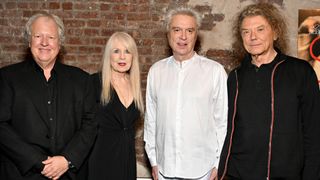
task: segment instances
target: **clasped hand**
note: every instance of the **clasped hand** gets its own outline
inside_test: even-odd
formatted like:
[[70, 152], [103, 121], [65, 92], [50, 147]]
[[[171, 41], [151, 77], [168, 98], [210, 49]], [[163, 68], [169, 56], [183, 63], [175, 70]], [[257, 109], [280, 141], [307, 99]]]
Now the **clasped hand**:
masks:
[[54, 180], [58, 180], [68, 169], [68, 162], [65, 157], [61, 156], [54, 156], [52, 157], [48, 157], [48, 159], [44, 161], [41, 162], [45, 165], [41, 173], [43, 175], [50, 179]]

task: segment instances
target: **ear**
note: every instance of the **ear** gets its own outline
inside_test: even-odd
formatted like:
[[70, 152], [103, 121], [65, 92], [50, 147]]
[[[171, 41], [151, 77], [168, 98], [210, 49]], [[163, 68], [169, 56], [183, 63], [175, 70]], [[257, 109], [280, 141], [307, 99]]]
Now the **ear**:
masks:
[[276, 32], [274, 32], [274, 36], [273, 39], [275, 42], [278, 38], [278, 33]]

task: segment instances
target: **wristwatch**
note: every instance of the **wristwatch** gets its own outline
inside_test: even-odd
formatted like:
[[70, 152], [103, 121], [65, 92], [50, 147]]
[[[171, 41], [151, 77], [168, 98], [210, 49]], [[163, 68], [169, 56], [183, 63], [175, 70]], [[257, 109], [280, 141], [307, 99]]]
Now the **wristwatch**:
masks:
[[71, 169], [75, 167], [70, 160], [69, 162], [68, 160], [68, 168]]

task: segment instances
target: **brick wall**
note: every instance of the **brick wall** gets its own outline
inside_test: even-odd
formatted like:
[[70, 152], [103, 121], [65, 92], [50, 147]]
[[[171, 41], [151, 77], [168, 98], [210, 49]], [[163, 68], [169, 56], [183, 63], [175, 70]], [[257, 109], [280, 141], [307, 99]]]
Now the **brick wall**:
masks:
[[[156, 1], [140, 0], [133, 0], [85, 1], [28, 1], [24, 0], [20, 1], [9, 1], [0, 2], [0, 26], [1, 30], [0, 35], [0, 67], [21, 61], [26, 53], [28, 52], [28, 48], [23, 39], [23, 31], [25, 23], [30, 16], [38, 12], [47, 11], [55, 14], [62, 18], [66, 27], [66, 33], [65, 52], [62, 59], [65, 63], [77, 66], [91, 73], [97, 71], [103, 52], [106, 41], [111, 34], [116, 31], [127, 31], [134, 37], [138, 45], [139, 49], [142, 74], [144, 81], [149, 67], [156, 61], [169, 55], [169, 52], [163, 26], [163, 16], [167, 8], [189, 3], [185, 1], [172, 2], [167, 0]], [[195, 7], [200, 11], [205, 13], [202, 26], [202, 30], [209, 31], [214, 27], [216, 21], [223, 21], [224, 14], [211, 14], [212, 7], [200, 5]], [[214, 52], [208, 54], [217, 54], [221, 59], [224, 52]]]
[[[170, 55], [169, 49], [167, 45], [166, 36], [163, 27], [163, 16], [167, 8], [187, 3], [189, 1], [172, 2], [168, 0], [153, 1], [143, 0], [136, 0], [82, 1], [27, 1], [2, 1], [0, 4], [0, 26], [1, 30], [0, 35], [0, 67], [22, 61], [24, 57], [28, 52], [28, 47], [23, 38], [24, 25], [29, 17], [38, 12], [45, 11], [56, 14], [63, 19], [66, 30], [66, 39], [64, 47], [63, 60], [64, 63], [79, 67], [91, 73], [98, 71], [105, 44], [109, 36], [116, 31], [125, 31], [130, 33], [135, 39], [139, 49], [141, 67], [142, 83], [143, 88], [146, 84], [146, 78], [148, 70], [154, 62]], [[199, 10], [208, 12], [204, 19], [202, 29], [209, 30], [214, 26], [214, 21], [223, 21], [223, 15], [219, 14], [210, 14], [211, 7], [201, 6], [196, 6]], [[144, 165], [149, 165], [144, 156], [142, 133], [140, 132], [137, 137], [137, 159]], [[212, 50], [207, 54], [213, 57], [215, 56], [225, 64], [228, 64], [228, 57], [225, 51], [221, 50]], [[142, 129], [142, 119], [138, 125], [138, 131]]]
[[[235, 65], [233, 61], [234, 59], [229, 51], [232, 37], [228, 33], [230, 26], [230, 20], [237, 10], [249, 3], [262, 1], [275, 3], [281, 7], [285, 13], [289, 14], [293, 12], [295, 16], [292, 19], [296, 17], [298, 7], [314, 7], [314, 2], [294, 0], [288, 5], [282, 0], [215, 0], [209, 1], [201, 0], [197, 1], [193, 0], [94, 0], [87, 1], [69, 0], [56, 1], [52, 0], [43, 1], [37, 0], [2, 0], [0, 3], [0, 67], [22, 61], [24, 57], [28, 52], [28, 47], [23, 38], [23, 32], [24, 26], [28, 18], [36, 12], [47, 11], [55, 14], [62, 18], [65, 24], [66, 30], [66, 40], [64, 48], [63, 59], [65, 63], [79, 67], [91, 73], [98, 71], [105, 44], [109, 36], [116, 31], [125, 31], [132, 35], [136, 41], [139, 49], [142, 80], [142, 87], [146, 86], [146, 78], [148, 70], [152, 64], [158, 60], [170, 55], [170, 51], [168, 47], [165, 32], [163, 26], [163, 16], [168, 8], [187, 4], [194, 7], [203, 13], [203, 23], [201, 29], [201, 33], [200, 44], [198, 53], [214, 59], [224, 65], [228, 73]], [[143, 149], [142, 132], [141, 131], [143, 120], [141, 120], [137, 128], [137, 154], [138, 160], [143, 166], [148, 164], [145, 158]], [[292, 35], [291, 40], [295, 41], [294, 35]], [[296, 28], [293, 23], [292, 29]]]

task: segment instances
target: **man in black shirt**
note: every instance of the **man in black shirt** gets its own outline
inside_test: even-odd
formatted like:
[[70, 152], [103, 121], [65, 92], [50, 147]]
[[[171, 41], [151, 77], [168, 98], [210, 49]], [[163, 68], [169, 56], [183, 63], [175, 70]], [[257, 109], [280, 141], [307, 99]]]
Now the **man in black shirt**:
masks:
[[238, 44], [235, 43], [236, 51], [242, 58], [241, 65], [230, 73], [228, 80], [228, 96], [229, 100], [228, 129], [219, 165], [219, 179], [227, 178], [229, 180], [241, 179], [246, 180], [284, 179], [289, 180], [315, 180], [319, 178], [320, 170], [320, 94], [315, 73], [310, 65], [305, 61], [288, 56], [280, 52], [286, 50], [286, 26], [278, 9], [270, 4], [261, 3], [247, 6], [238, 16], [235, 26], [235, 34]]
[[58, 55], [64, 40], [64, 25], [60, 18], [54, 15], [45, 13], [33, 15], [26, 24], [26, 37], [28, 41], [32, 56], [25, 61], [5, 67], [0, 69], [0, 179], [13, 180], [19, 180], [26, 179], [30, 180], [53, 179], [78, 179], [85, 176], [85, 162], [97, 132], [97, 123], [93, 121], [95, 103], [94, 98], [94, 94], [89, 76], [87, 73], [78, 68], [61, 64], [58, 60]]

